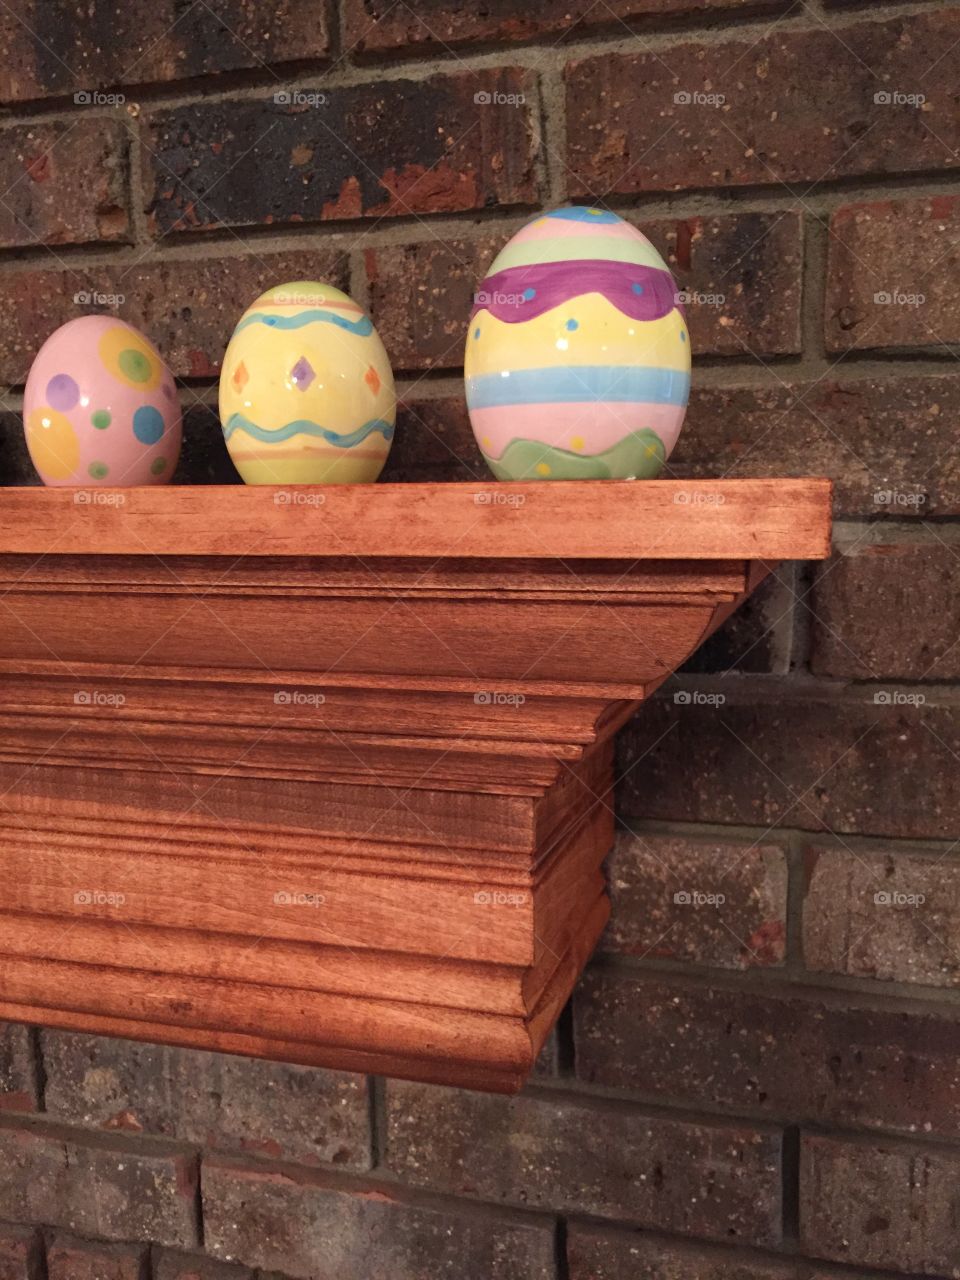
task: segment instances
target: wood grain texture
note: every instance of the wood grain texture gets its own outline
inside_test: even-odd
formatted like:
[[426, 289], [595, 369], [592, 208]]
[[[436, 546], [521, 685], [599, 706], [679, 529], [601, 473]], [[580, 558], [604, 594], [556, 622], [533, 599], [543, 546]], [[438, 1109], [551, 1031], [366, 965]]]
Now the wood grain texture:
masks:
[[542, 558], [653, 559], [814, 559], [826, 557], [832, 483], [826, 479], [679, 480], [308, 486], [293, 488], [222, 486], [148, 487], [127, 489], [15, 489], [5, 491], [0, 510], [0, 553], [57, 554], [61, 553], [169, 556], [252, 554], [260, 556], [485, 557], [513, 561]]
[[320, 506], [287, 501], [262, 488], [122, 490], [123, 504], [79, 502], [66, 490], [0, 490], [0, 1017], [485, 1089], [519, 1089], [603, 928], [609, 909], [601, 865], [612, 841], [612, 736], [638, 705], [727, 616], [781, 556], [824, 557], [830, 535], [827, 481], [325, 488]]

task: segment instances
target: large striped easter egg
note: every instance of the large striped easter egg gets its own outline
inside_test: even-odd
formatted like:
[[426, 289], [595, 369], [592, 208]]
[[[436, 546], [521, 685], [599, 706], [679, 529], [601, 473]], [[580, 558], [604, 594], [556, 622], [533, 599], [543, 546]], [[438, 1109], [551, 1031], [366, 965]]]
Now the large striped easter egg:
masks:
[[675, 445], [686, 410], [690, 381], [690, 342], [674, 280], [658, 252], [637, 229], [612, 212], [584, 207], [565, 207], [537, 217], [514, 236], [496, 258], [475, 297], [465, 352], [466, 397], [472, 427], [486, 461], [499, 480], [645, 478], [656, 476]]

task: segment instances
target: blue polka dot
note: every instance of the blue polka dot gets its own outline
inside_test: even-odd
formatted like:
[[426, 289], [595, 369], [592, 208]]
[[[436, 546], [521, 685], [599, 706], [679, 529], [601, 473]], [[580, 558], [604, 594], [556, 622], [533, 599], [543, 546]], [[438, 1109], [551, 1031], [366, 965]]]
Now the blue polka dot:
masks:
[[528, 288], [524, 290], [523, 295], [524, 300], [532, 300], [536, 295], [536, 290], [533, 288], [528, 287]]
[[134, 434], [138, 441], [145, 445], [152, 445], [159, 441], [164, 432], [164, 422], [161, 413], [153, 406], [145, 405], [137, 409], [133, 418], [133, 428]]
[[687, 337], [686, 332], [682, 331], [680, 333], [680, 340], [685, 343], [687, 341]]
[[571, 318], [566, 321], [566, 326], [565, 326], [568, 331], [574, 331], [579, 327], [578, 322], [576, 319]]
[[637, 283], [633, 283], [632, 288], [633, 292], [638, 295], [642, 295], [644, 292], [644, 285]]
[[474, 339], [479, 339], [481, 331], [478, 326], [474, 331]]

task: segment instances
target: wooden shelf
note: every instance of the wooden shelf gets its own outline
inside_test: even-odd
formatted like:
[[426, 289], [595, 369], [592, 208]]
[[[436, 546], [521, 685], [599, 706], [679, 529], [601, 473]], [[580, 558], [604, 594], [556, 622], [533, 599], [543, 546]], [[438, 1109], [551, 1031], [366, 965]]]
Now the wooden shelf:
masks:
[[166, 487], [124, 490], [0, 489], [0, 825], [5, 871], [0, 899], [0, 1017], [500, 1091], [520, 1088], [601, 932], [609, 912], [601, 864], [612, 842], [612, 734], [736, 607], [780, 558], [824, 559], [830, 543], [830, 483], [818, 479], [367, 486], [290, 489]]

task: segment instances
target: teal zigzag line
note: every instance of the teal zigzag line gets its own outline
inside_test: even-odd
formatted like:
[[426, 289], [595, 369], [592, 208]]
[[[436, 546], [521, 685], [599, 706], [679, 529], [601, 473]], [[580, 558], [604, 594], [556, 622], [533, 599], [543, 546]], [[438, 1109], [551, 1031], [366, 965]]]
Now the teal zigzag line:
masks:
[[227, 440], [236, 430], [241, 429], [257, 440], [268, 443], [279, 443], [299, 434], [321, 437], [328, 442], [342, 448], [350, 448], [360, 443], [373, 433], [380, 432], [388, 442], [393, 439], [394, 425], [378, 418], [370, 420], [352, 432], [340, 434], [307, 420], [294, 420], [275, 430], [265, 429], [252, 422], [240, 413], [233, 413], [224, 427], [224, 435]]
[[293, 330], [315, 321], [333, 324], [359, 336], [369, 336], [373, 331], [373, 324], [366, 315], [355, 321], [341, 315], [321, 309], [309, 309], [290, 316], [255, 312], [241, 320], [236, 327], [235, 333], [253, 324], [263, 324], [274, 329]]

